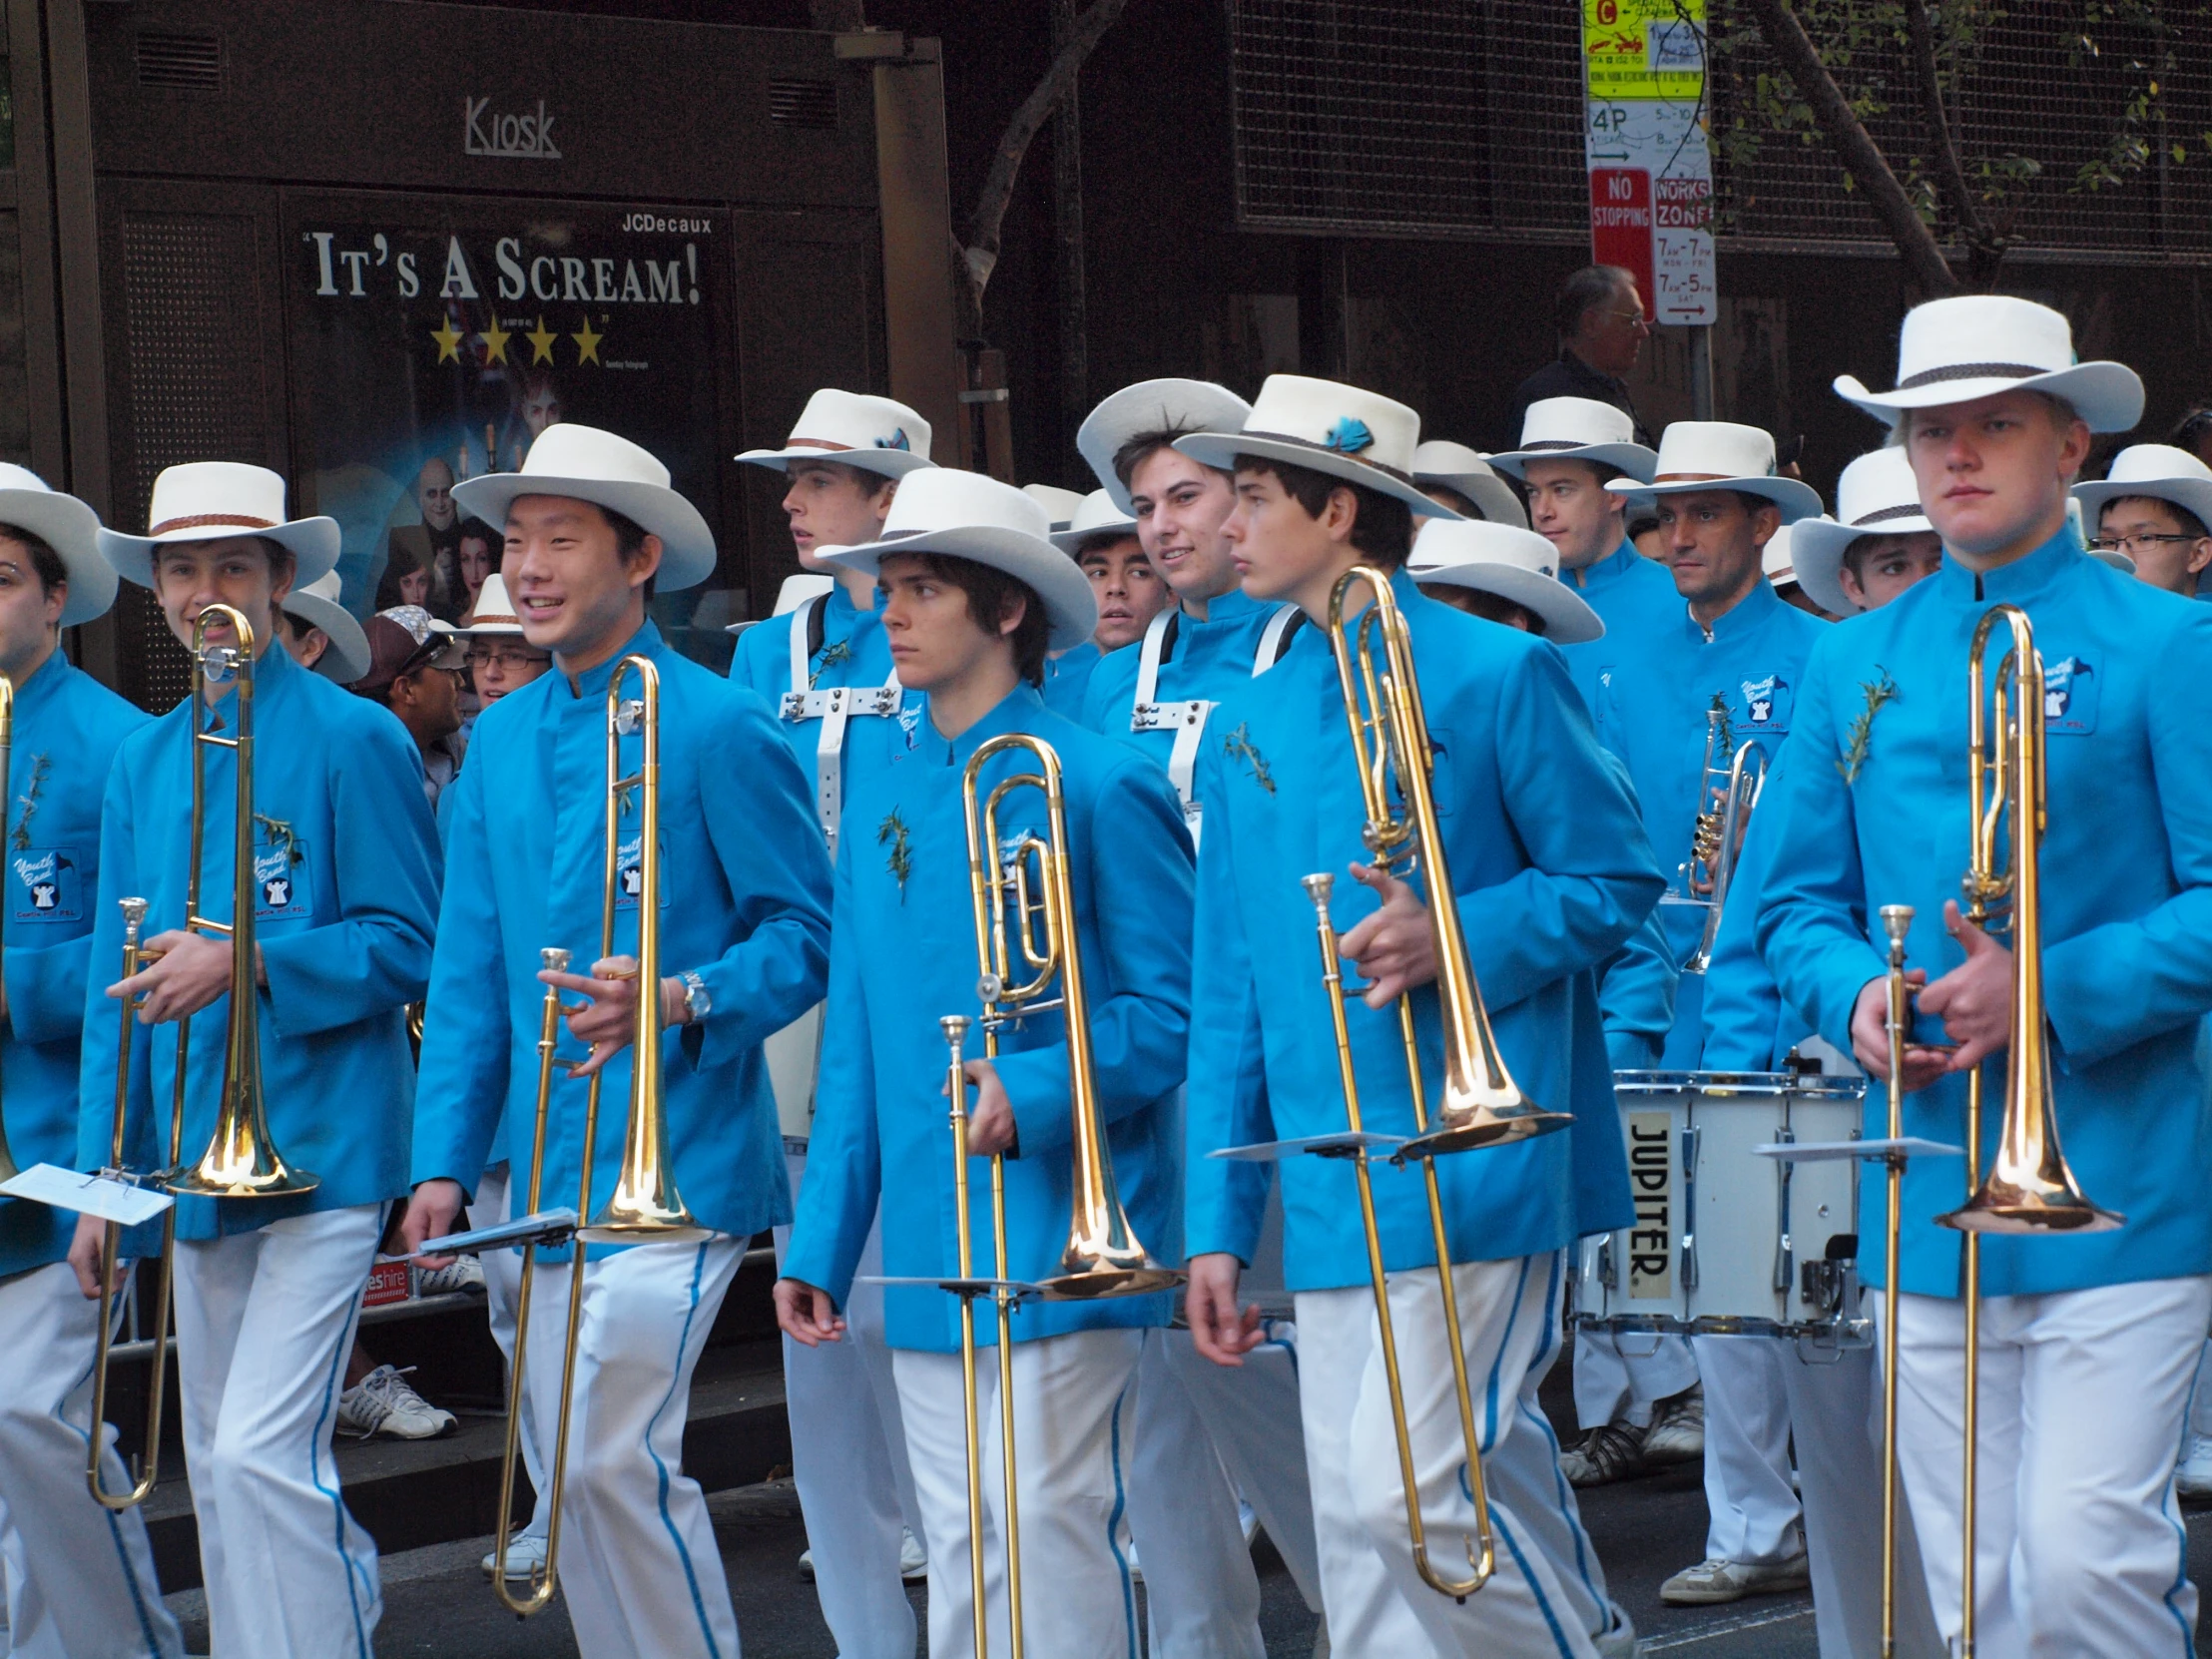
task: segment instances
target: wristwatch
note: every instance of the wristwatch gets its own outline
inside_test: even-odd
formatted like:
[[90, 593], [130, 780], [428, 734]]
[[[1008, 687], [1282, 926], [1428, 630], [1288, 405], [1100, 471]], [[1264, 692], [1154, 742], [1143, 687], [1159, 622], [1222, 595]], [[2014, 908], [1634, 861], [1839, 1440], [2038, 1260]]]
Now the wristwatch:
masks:
[[684, 1004], [694, 1022], [702, 1020], [712, 1011], [712, 998], [707, 984], [697, 971], [687, 970], [680, 973], [679, 977], [684, 987]]

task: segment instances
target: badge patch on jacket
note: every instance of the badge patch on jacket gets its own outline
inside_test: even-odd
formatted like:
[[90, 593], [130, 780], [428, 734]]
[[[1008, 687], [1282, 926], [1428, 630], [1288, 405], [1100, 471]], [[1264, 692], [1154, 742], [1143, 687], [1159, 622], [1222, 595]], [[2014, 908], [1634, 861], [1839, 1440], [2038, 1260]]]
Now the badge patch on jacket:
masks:
[[259, 839], [255, 848], [255, 876], [258, 892], [256, 918], [308, 915], [311, 907], [305, 868], [306, 853], [303, 843], [288, 835], [273, 842]]
[[68, 848], [28, 848], [8, 853], [10, 901], [8, 919], [17, 922], [71, 922], [83, 919], [80, 864]]
[[1794, 699], [1792, 685], [1778, 674], [1768, 674], [1762, 678], [1742, 680], [1739, 684], [1739, 700], [1735, 711], [1736, 723], [1740, 731], [1768, 733], [1787, 733]]
[[[618, 845], [616, 863], [617, 889], [615, 907], [618, 911], [637, 909], [642, 891], [643, 875], [641, 858], [642, 832], [634, 832]], [[666, 910], [670, 897], [665, 888], [661, 894], [661, 907]]]
[[2045, 661], [2043, 697], [2046, 731], [2076, 734], [2093, 733], [2096, 727], [2098, 678], [2091, 664], [2077, 656]]

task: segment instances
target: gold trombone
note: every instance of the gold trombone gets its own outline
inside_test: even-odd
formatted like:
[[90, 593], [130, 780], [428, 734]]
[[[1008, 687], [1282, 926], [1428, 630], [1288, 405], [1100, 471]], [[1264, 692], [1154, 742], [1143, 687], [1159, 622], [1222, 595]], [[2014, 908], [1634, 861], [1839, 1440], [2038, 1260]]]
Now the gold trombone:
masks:
[[[983, 742], [964, 765], [962, 796], [977, 953], [984, 1057], [996, 1057], [1000, 1030], [1033, 1014], [1061, 1010], [1065, 1029], [1073, 1126], [1073, 1213], [1057, 1274], [1033, 1287], [1011, 1284], [1002, 1154], [989, 1157], [996, 1278], [975, 1279], [969, 1209], [967, 1088], [964, 1071], [965, 1015], [940, 1020], [949, 1050], [948, 1075], [956, 1212], [957, 1278], [944, 1287], [959, 1297], [966, 1438], [973, 1638], [977, 1659], [987, 1659], [987, 1620], [982, 1543], [984, 1524], [974, 1302], [989, 1296], [996, 1311], [1010, 1654], [1021, 1659], [1023, 1638], [1011, 1318], [1020, 1295], [1035, 1294], [1045, 1300], [1082, 1301], [1169, 1291], [1185, 1277], [1152, 1261], [1131, 1226], [1118, 1197], [1093, 1068], [1087, 1003], [1077, 928], [1060, 761], [1050, 744], [1024, 733], [1007, 733]], [[1009, 794], [1032, 788], [1044, 794], [1046, 832], [1025, 830], [1009, 843], [999, 834], [999, 810]], [[1037, 769], [1008, 776], [983, 796], [980, 776], [991, 759], [1012, 751], [1028, 756]]]
[[[1466, 1548], [1471, 1576], [1449, 1579], [1429, 1561], [1399, 1370], [1366, 1144], [1352, 1150], [1414, 1564], [1429, 1587], [1462, 1600], [1489, 1580], [1496, 1561], [1452, 1273], [1446, 1221], [1433, 1159], [1449, 1152], [1508, 1144], [1569, 1126], [1572, 1115], [1542, 1110], [1514, 1082], [1497, 1047], [1469, 960], [1445, 855], [1431, 784], [1433, 762], [1407, 626], [1385, 573], [1359, 565], [1340, 578], [1332, 593], [1327, 621], [1366, 812], [1363, 841], [1376, 864], [1402, 878], [1421, 877], [1434, 936], [1444, 1074], [1436, 1128], [1430, 1129], [1410, 993], [1399, 996], [1397, 1008], [1416, 1134], [1394, 1157], [1418, 1162], [1423, 1174], [1475, 1526]], [[1314, 907], [1350, 1128], [1356, 1136], [1365, 1131], [1345, 1001], [1365, 988], [1346, 986], [1330, 906], [1334, 875], [1319, 873], [1302, 879]], [[1345, 626], [1348, 596], [1364, 583], [1373, 599], [1351, 636]]]
[[[1983, 1099], [1979, 1066], [1968, 1074], [1966, 1149], [1968, 1200], [1936, 1221], [1963, 1233], [1964, 1354], [1961, 1659], [1975, 1651], [1979, 1236], [2098, 1232], [2116, 1229], [2125, 1218], [2095, 1206], [2082, 1192], [2060, 1149], [2048, 1052], [2042, 975], [2039, 846], [2048, 816], [2043, 671], [2028, 616], [2016, 605], [1998, 604], [1982, 615], [1972, 636], [1968, 669], [1968, 776], [1971, 806], [1970, 865], [1961, 882], [1969, 919], [1992, 932], [2010, 926], [2014, 964], [2011, 1036], [2007, 1049], [2004, 1107], [1995, 1158], [1985, 1179], [1978, 1172]], [[2011, 639], [1989, 692], [1984, 662], [1991, 636], [2002, 625]], [[2010, 842], [1999, 857], [2000, 824]], [[2009, 916], [1996, 912], [2009, 898]]]
[[[192, 723], [192, 807], [185, 930], [229, 937], [233, 956], [222, 1095], [210, 1144], [196, 1163], [169, 1168], [157, 1178], [173, 1194], [219, 1198], [265, 1198], [304, 1194], [319, 1186], [318, 1176], [288, 1167], [269, 1134], [262, 1078], [256, 983], [255, 916], [259, 897], [254, 852], [253, 708], [256, 640], [250, 620], [229, 605], [206, 606], [194, 623], [189, 704]], [[219, 923], [201, 914], [202, 858], [206, 818], [205, 757], [209, 747], [234, 751], [236, 779], [231, 924]], [[205, 691], [212, 674], [237, 677], [235, 735], [226, 739], [209, 727]], [[182, 1119], [187, 1085], [192, 1021], [179, 1021], [172, 1116]], [[235, 633], [233, 646], [211, 646], [206, 639], [212, 623], [227, 623]]]
[[[87, 1477], [92, 1496], [105, 1507], [121, 1512], [148, 1497], [158, 1480], [175, 1251], [175, 1206], [165, 1212], [152, 1341], [153, 1347], [142, 1457], [136, 1481], [126, 1492], [111, 1492], [102, 1485], [103, 1437], [96, 1432], [88, 1442]], [[104, 1229], [99, 1279], [100, 1286], [92, 1421], [105, 1423], [117, 1263], [123, 1229], [112, 1221]], [[121, 1010], [118, 1064], [110, 1166], [120, 1171], [125, 1164], [131, 1064], [135, 1023], [132, 1003], [126, 1001]], [[149, 902], [139, 896], [120, 899], [125, 921], [121, 976], [128, 981], [144, 966], [140, 940]], [[172, 1167], [182, 1158], [182, 1115], [172, 1110], [168, 1159]]]
[[[519, 1287], [495, 1540], [493, 1591], [506, 1608], [524, 1618], [548, 1606], [556, 1591], [563, 1489], [580, 1341], [587, 1245], [695, 1241], [709, 1236], [680, 1200], [670, 1165], [661, 1055], [663, 1024], [660, 996], [660, 852], [659, 674], [651, 659], [633, 653], [617, 663], [607, 691], [605, 840], [600, 958], [613, 956], [621, 864], [621, 826], [635, 796], [640, 836], [637, 870], [637, 999], [632, 1044], [632, 1074], [623, 1155], [612, 1195], [595, 1216], [590, 1209], [602, 1073], [594, 1072], [588, 1081], [579, 1159], [578, 1216], [591, 1218], [573, 1234], [561, 1387], [551, 1465], [546, 1556], [520, 1597], [509, 1589], [505, 1568], [517, 1479], [536, 1246], [527, 1243]], [[548, 985], [542, 1003], [533, 1147], [525, 1214], [535, 1214], [539, 1207], [559, 1022], [563, 1011], [557, 986]], [[635, 732], [643, 741], [640, 767], [627, 777], [621, 772], [620, 741]], [[540, 961], [549, 971], [566, 972], [571, 958], [565, 949], [544, 949]], [[634, 673], [640, 684], [636, 699], [624, 699], [626, 680]]]

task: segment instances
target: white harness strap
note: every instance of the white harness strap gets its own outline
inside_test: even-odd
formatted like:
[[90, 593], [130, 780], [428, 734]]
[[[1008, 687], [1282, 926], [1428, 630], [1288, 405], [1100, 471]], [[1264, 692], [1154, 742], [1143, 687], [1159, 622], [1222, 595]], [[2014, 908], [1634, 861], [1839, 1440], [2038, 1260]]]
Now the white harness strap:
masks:
[[903, 694], [894, 669], [887, 683], [878, 687], [841, 687], [823, 690], [809, 689], [809, 641], [814, 621], [829, 598], [824, 594], [791, 613], [790, 652], [792, 690], [785, 694], [779, 712], [784, 721], [816, 720], [821, 722], [817, 751], [817, 809], [828, 846], [833, 858], [841, 810], [841, 755], [848, 720], [855, 716], [895, 716], [900, 710]]
[[[1218, 703], [1207, 699], [1161, 702], [1156, 698], [1158, 674], [1169, 631], [1180, 613], [1171, 610], [1155, 615], [1142, 641], [1130, 729], [1134, 733], [1171, 731], [1175, 734], [1167, 770], [1182, 806], [1194, 848], [1199, 842], [1203, 808], [1192, 799], [1195, 765], [1208, 720]], [[1251, 672], [1256, 679], [1275, 664], [1284, 636], [1299, 614], [1295, 605], [1280, 606], [1262, 631]]]

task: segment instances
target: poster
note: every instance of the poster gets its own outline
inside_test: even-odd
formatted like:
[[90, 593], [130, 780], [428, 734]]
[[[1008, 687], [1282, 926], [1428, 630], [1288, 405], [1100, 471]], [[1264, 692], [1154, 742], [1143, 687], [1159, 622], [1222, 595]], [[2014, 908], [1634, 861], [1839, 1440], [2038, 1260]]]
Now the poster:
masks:
[[[673, 481], [722, 536], [711, 257], [723, 228], [713, 214], [670, 216], [615, 208], [500, 211], [478, 204], [396, 203], [387, 217], [298, 222], [290, 263], [297, 453], [303, 456], [302, 499], [340, 523], [342, 602], [357, 615], [419, 598], [422, 570], [430, 578], [432, 611], [458, 621], [481, 574], [481, 557], [450, 493], [454, 484], [489, 471], [517, 471], [534, 435], [562, 419], [605, 427], [644, 445], [670, 467]], [[657, 598], [655, 613], [676, 638], [713, 587]]]
[[1593, 259], [1634, 271], [1652, 316], [1660, 323], [1709, 325], [1717, 321], [1712, 177], [1704, 88], [1704, 0], [1577, 0], [1582, 7], [1586, 94], [1586, 162], [1591, 186]]

